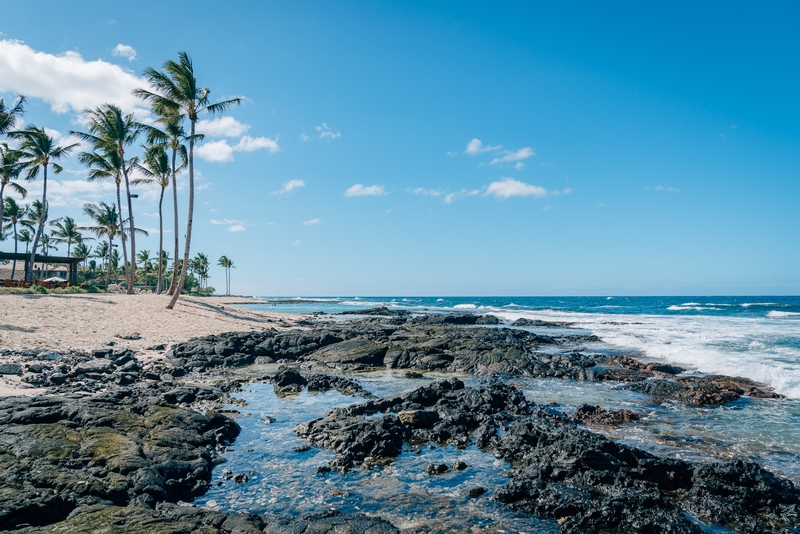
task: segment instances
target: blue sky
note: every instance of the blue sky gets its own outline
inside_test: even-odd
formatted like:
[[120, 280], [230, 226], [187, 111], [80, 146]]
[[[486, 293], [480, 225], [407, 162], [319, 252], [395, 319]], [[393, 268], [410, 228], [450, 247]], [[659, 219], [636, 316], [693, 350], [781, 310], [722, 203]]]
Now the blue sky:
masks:
[[[77, 110], [113, 99], [128, 110], [143, 107], [128, 95], [143, 70], [188, 50], [199, 79], [217, 99], [242, 95], [247, 101], [223, 120], [205, 124], [208, 146], [200, 148], [194, 251], [234, 259], [233, 292], [260, 295], [539, 295], [800, 294], [800, 42], [796, 35], [800, 7], [794, 2], [619, 3], [351, 2], [235, 2], [37, 3], [37, 14], [0, 0], [0, 93], [7, 99], [20, 92], [30, 96], [26, 121], [63, 133], [80, 128]], [[53, 187], [52, 216], [71, 215], [79, 220], [83, 201], [113, 200], [110, 186], [85, 184], [81, 167], [73, 160]], [[155, 191], [142, 191], [135, 210], [138, 226], [157, 228]], [[210, 285], [224, 289], [223, 271], [214, 265]], [[154, 233], [143, 248], [158, 249]]]

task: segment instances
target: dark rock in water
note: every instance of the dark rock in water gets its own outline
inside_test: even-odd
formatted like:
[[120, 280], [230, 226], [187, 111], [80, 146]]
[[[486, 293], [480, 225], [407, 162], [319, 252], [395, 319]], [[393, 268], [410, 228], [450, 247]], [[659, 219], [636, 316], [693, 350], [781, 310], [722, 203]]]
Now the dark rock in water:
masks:
[[450, 469], [461, 471], [465, 470], [469, 467], [464, 461], [460, 460], [456, 460], [450, 465]]
[[402, 423], [412, 428], [429, 428], [439, 421], [440, 418], [438, 412], [434, 411], [418, 410], [412, 410], [408, 411], [402, 411], [398, 413], [398, 417]]
[[279, 396], [283, 396], [300, 393], [308, 382], [297, 370], [281, 365], [272, 379], [275, 394]]
[[142, 389], [115, 388], [90, 397], [13, 397], [0, 399], [0, 489], [0, 529], [16, 529], [25, 524], [37, 526], [60, 521], [80, 506], [124, 506], [130, 504], [152, 506], [161, 501], [187, 500], [204, 492], [209, 485], [216, 447], [228, 445], [239, 432], [238, 424], [220, 414], [203, 415], [186, 409], [160, 404], [160, 397]]
[[409, 322], [414, 324], [435, 325], [495, 325], [501, 322], [496, 316], [491, 315], [469, 314], [431, 314], [427, 315], [413, 317]]
[[610, 425], [633, 422], [642, 419], [641, 415], [626, 409], [614, 410], [607, 411], [598, 406], [584, 405], [579, 406], [572, 418], [576, 421], [595, 424]]
[[426, 475], [437, 475], [446, 473], [450, 468], [445, 464], [434, 464], [432, 463], [427, 465], [426, 470]]
[[363, 514], [342, 514], [335, 510], [329, 510], [324, 512], [310, 515], [296, 519], [267, 519], [267, 526], [263, 529], [264, 534], [310, 534], [314, 533], [327, 534], [399, 534], [399, 530], [390, 523], [380, 518], [367, 516]]
[[482, 495], [486, 492], [486, 489], [480, 486], [476, 486], [474, 487], [470, 487], [465, 490], [465, 495], [472, 498], [476, 498]]
[[640, 392], [656, 397], [675, 400], [694, 405], [720, 405], [737, 400], [743, 395], [758, 398], [781, 398], [782, 396], [768, 388], [748, 379], [714, 375], [708, 376], [681, 376], [674, 379], [653, 379], [632, 383], [623, 388]]
[[[482, 388], [468, 388], [456, 378], [431, 384], [408, 393], [329, 411], [324, 418], [299, 425], [295, 432], [317, 446], [333, 449], [337, 456], [328, 468], [345, 470], [357, 465], [371, 465], [400, 454], [403, 442], [417, 446], [425, 442], [447, 443], [463, 447], [473, 442], [514, 466], [508, 483], [494, 493], [496, 500], [520, 511], [557, 519], [564, 532], [639, 532], [702, 533], [691, 515], [700, 520], [746, 532], [791, 531], [800, 516], [800, 489], [791, 482], [779, 478], [752, 463], [696, 464], [681, 460], [658, 457], [633, 447], [620, 444], [584, 429], [560, 414], [531, 406], [517, 389], [502, 383], [492, 383]], [[579, 420], [619, 421], [633, 418], [634, 414], [584, 405], [579, 408]], [[437, 412], [438, 420], [429, 427], [405, 424], [419, 420], [410, 413]], [[449, 470], [447, 464], [430, 464], [425, 471], [433, 476]], [[399, 419], [394, 414], [408, 414]]]
[[248, 482], [249, 478], [247, 474], [238, 474], [233, 476], [232, 478], [235, 483], [239, 484], [243, 484]]
[[328, 364], [337, 364], [345, 368], [359, 368], [381, 366], [388, 347], [385, 345], [378, 344], [366, 339], [356, 338], [327, 346], [311, 354], [307, 359]]

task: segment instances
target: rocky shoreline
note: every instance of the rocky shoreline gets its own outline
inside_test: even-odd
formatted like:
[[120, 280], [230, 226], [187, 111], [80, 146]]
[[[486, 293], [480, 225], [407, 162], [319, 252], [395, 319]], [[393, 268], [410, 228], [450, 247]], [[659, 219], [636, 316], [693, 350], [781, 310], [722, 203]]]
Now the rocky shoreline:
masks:
[[[299, 518], [232, 514], [191, 506], [190, 501], [210, 488], [212, 470], [239, 433], [239, 425], [220, 408], [231, 402], [227, 394], [251, 380], [270, 380], [278, 395], [331, 390], [370, 399], [371, 394], [341, 372], [400, 369], [409, 373], [446, 372], [485, 377], [488, 385], [474, 389], [453, 378], [398, 396], [372, 400], [329, 412], [325, 417], [299, 425], [295, 432], [314, 446], [333, 449], [337, 457], [319, 472], [367, 468], [390, 461], [407, 449], [430, 443], [464, 446], [471, 443], [513, 466], [506, 485], [498, 488], [472, 488], [475, 498], [484, 493], [513, 509], [557, 520], [564, 532], [702, 532], [703, 523], [721, 525], [738, 532], [800, 532], [800, 489], [750, 462], [703, 464], [660, 458], [585, 430], [583, 423], [626, 424], [640, 417], [634, 412], [584, 405], [571, 415], [528, 402], [519, 390], [503, 382], [500, 377], [526, 376], [614, 382], [664, 401], [698, 405], [723, 405], [742, 397], [779, 398], [772, 390], [746, 379], [689, 374], [674, 366], [643, 363], [627, 356], [609, 355], [591, 348], [600, 340], [560, 324], [501, 324], [497, 317], [468, 314], [415, 315], [383, 309], [370, 310], [370, 317], [303, 320], [287, 330], [268, 329], [195, 338], [168, 348], [164, 359], [143, 363], [133, 351], [102, 347], [88, 354], [50, 351], [6, 351], [4, 373], [21, 375], [26, 383], [46, 389], [44, 396], [0, 398], [0, 531], [47, 532], [399, 532], [393, 525], [377, 517], [329, 512]], [[461, 466], [431, 465], [431, 476]], [[534, 333], [529, 327], [552, 328], [552, 334]]]

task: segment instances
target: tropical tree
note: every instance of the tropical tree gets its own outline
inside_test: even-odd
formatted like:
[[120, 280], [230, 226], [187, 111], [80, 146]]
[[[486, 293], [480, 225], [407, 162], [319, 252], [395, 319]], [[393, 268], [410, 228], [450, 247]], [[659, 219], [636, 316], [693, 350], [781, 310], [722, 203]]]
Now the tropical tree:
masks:
[[[111, 104], [105, 104], [97, 108], [84, 110], [89, 131], [88, 133], [72, 131], [71, 134], [91, 144], [96, 151], [107, 156], [115, 152], [121, 165], [121, 173], [124, 179], [127, 196], [128, 217], [131, 229], [130, 236], [130, 261], [128, 295], [133, 293], [136, 269], [135, 227], [130, 188], [131, 184], [128, 175], [128, 167], [125, 163], [125, 150], [135, 142], [142, 129], [142, 125], [134, 120], [133, 114], [124, 115], [118, 106]], [[127, 263], [127, 258], [122, 259]]]
[[87, 246], [84, 242], [84, 240], [89, 239], [84, 237], [76, 246], [73, 252], [73, 256], [78, 259], [82, 260], [84, 269], [85, 271], [87, 268], [87, 261], [90, 256], [91, 258], [91, 248]]
[[105, 268], [110, 252], [110, 243], [107, 241], [101, 241], [96, 248], [93, 256], [101, 261], [101, 267]]
[[0, 97], [0, 135], [4, 135], [14, 128], [18, 119], [24, 114], [24, 106], [25, 96], [19, 95], [11, 106], [9, 108], [5, 103], [2, 97]]
[[71, 248], [73, 244], [82, 243], [83, 237], [72, 217], [65, 217], [56, 219], [50, 222], [50, 225], [54, 228], [51, 232], [52, 240], [57, 243], [66, 243], [68, 247], [67, 252], [67, 256], [70, 257]]
[[[23, 198], [27, 195], [27, 190], [14, 181], [19, 177], [22, 170], [19, 161], [20, 152], [12, 149], [5, 143], [0, 143], [0, 228], [3, 228], [5, 214], [4, 193], [7, 186], [18, 194]], [[0, 105], [2, 105], [2, 99], [0, 99]]]
[[[163, 258], [163, 200], [165, 191], [170, 182], [170, 177], [175, 175], [174, 158], [172, 168], [163, 145], [153, 145], [144, 148], [144, 159], [143, 164], [137, 164], [137, 168], [145, 177], [134, 180], [133, 184], [156, 183], [160, 188], [159, 205], [159, 250], [157, 258]], [[163, 266], [160, 260], [158, 266], [156, 293], [160, 294], [162, 290], [163, 272]], [[177, 229], [175, 246], [177, 255]]]
[[[188, 161], [187, 149], [184, 143], [187, 138], [182, 122], [182, 118], [179, 114], [160, 116], [156, 121], [160, 127], [144, 125], [148, 141], [151, 145], [159, 145], [170, 151], [173, 210], [173, 217], [174, 249], [173, 253], [174, 261], [177, 262], [179, 257], [179, 224], [177, 190], [177, 175], [186, 168]], [[172, 295], [177, 287], [178, 269], [173, 266], [171, 281], [167, 294]], [[193, 139], [198, 142], [204, 138], [203, 134], [196, 134]], [[180, 163], [177, 162], [180, 156]]]
[[100, 204], [86, 203], [84, 206], [84, 213], [91, 218], [94, 224], [93, 226], [81, 227], [81, 229], [91, 231], [99, 238], [105, 238], [108, 240], [107, 244], [103, 243], [98, 247], [98, 251], [102, 250], [106, 255], [107, 272], [106, 281], [106, 288], [110, 283], [112, 265], [112, 251], [114, 247], [113, 243], [114, 239], [120, 235], [119, 218], [116, 210], [116, 206], [106, 204], [100, 201]]
[[[20, 236], [18, 232], [18, 225], [31, 229], [32, 225], [26, 216], [27, 212], [27, 208], [18, 204], [12, 197], [6, 197], [4, 209], [8, 223], [3, 227], [3, 231], [7, 231], [11, 230], [11, 234], [14, 239], [14, 253], [18, 253], [18, 244]], [[17, 260], [15, 259], [12, 264], [12, 269], [11, 278], [14, 279], [16, 268]]]
[[25, 275], [25, 280], [31, 283], [33, 275], [33, 264], [39, 240], [42, 236], [45, 222], [44, 217], [47, 211], [47, 183], [48, 169], [52, 167], [54, 174], [58, 174], [64, 169], [56, 162], [71, 152], [77, 144], [65, 146], [58, 146], [53, 139], [44, 129], [32, 125], [23, 130], [11, 131], [9, 136], [20, 141], [19, 150], [19, 160], [25, 174], [25, 178], [30, 181], [35, 180], [41, 171], [43, 178], [43, 184], [41, 204], [43, 208], [41, 211], [37, 229], [34, 235], [30, 256]]
[[218, 265], [223, 267], [225, 269], [226, 289], [226, 295], [230, 295], [230, 269], [234, 268], [233, 261], [226, 256], [222, 255], [218, 261]]
[[191, 260], [189, 267], [197, 278], [199, 283], [199, 290], [205, 289], [209, 275], [209, 261], [207, 256], [203, 253], [198, 253], [196, 257]]
[[33, 241], [33, 235], [34, 231], [32, 230], [23, 229], [18, 232], [17, 240], [21, 243], [25, 243], [25, 253], [27, 254], [29, 250], [29, 246]]
[[[120, 228], [124, 230], [124, 223], [122, 219], [121, 186], [124, 165], [129, 169], [136, 164], [136, 159], [132, 158], [126, 162], [119, 156], [117, 151], [112, 151], [103, 153], [93, 152], [83, 152], [78, 155], [78, 160], [89, 168], [87, 175], [87, 180], [90, 181], [113, 179], [116, 187], [117, 207]], [[127, 241], [122, 239], [123, 254], [127, 259]], [[129, 278], [128, 263], [124, 262], [124, 270], [126, 279]]]
[[188, 118], [190, 125], [188, 159], [189, 185], [189, 196], [187, 218], [186, 237], [180, 279], [167, 307], [172, 310], [177, 301], [184, 283], [190, 255], [194, 201], [194, 168], [193, 159], [197, 118], [204, 112], [213, 115], [221, 113], [233, 106], [241, 103], [241, 98], [230, 99], [212, 104], [209, 100], [209, 87], [199, 88], [195, 76], [191, 59], [186, 52], [179, 52], [179, 61], [167, 60], [163, 66], [163, 72], [150, 68], [145, 69], [144, 75], [153, 90], [137, 89], [133, 93], [151, 104], [154, 112], [161, 117], [174, 117], [181, 121]]

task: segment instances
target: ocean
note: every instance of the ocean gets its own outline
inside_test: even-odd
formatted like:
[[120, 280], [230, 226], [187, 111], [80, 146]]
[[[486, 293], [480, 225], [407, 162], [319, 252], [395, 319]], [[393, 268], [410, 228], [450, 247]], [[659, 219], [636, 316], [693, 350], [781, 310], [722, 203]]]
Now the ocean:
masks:
[[256, 297], [270, 302], [263, 304], [253, 304], [248, 307], [291, 313], [335, 313], [381, 306], [412, 311], [432, 311], [492, 314], [510, 322], [522, 318], [573, 323], [574, 327], [590, 331], [612, 347], [634, 352], [642, 360], [676, 364], [693, 371], [746, 377], [770, 386], [789, 398], [800, 399], [800, 297], [613, 297], [352, 297], [330, 298], [302, 297], [292, 298]]

